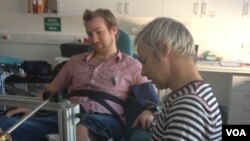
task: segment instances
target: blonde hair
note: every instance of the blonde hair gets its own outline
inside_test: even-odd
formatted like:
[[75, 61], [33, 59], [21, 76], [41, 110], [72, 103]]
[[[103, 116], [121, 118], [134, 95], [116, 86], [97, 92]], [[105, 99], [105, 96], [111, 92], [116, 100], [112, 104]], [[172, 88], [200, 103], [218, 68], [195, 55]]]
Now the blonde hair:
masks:
[[185, 26], [181, 23], [173, 19], [164, 17], [160, 17], [162, 18], [157, 18], [155, 19], [145, 26], [143, 30], [139, 32], [135, 38], [134, 44], [136, 46], [141, 44], [152, 49], [153, 50], [166, 50], [171, 47], [171, 50], [187, 56], [192, 56], [194, 52], [194, 43], [192, 35], [190, 33]]

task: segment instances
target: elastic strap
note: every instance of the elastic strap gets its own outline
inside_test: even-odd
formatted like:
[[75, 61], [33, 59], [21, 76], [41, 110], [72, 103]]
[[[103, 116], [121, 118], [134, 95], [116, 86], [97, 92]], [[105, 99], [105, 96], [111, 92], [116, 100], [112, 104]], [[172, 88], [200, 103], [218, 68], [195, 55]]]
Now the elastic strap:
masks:
[[77, 91], [72, 91], [70, 95], [70, 97], [77, 96], [83, 97], [87, 97], [97, 102], [107, 109], [107, 110], [111, 112], [115, 119], [116, 118], [119, 122], [123, 123], [120, 118], [120, 117], [116, 111], [104, 100], [109, 100], [114, 102], [124, 107], [125, 103], [126, 102], [110, 94], [103, 92], [96, 91], [90, 90], [75, 90]]

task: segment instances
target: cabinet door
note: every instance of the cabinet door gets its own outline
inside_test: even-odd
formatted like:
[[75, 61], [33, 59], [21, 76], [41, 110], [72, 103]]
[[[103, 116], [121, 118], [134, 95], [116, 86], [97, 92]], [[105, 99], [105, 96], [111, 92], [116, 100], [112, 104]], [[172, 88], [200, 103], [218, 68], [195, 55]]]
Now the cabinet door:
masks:
[[92, 0], [92, 7], [91, 9], [95, 10], [99, 8], [109, 9], [115, 16], [121, 16], [125, 14], [124, 9], [125, 9], [124, 4], [124, 0]]
[[242, 12], [241, 27], [240, 25], [241, 31], [241, 37], [242, 41], [241, 48], [241, 54], [243, 62], [250, 63], [250, 39], [249, 41], [250, 37], [250, 25], [249, 27], [250, 23], [250, 0], [244, 0], [244, 2], [242, 8]]
[[[129, 0], [125, 0], [124, 6], [125, 8], [124, 10], [125, 14], [134, 17], [158, 17], [162, 16], [162, 0]], [[163, 0], [164, 1], [166, 0]]]
[[241, 27], [240, 23], [242, 0], [202, 0], [202, 16], [199, 18], [192, 18], [192, 32], [196, 44], [199, 44], [199, 56], [208, 51], [212, 52], [216, 55], [225, 59], [223, 60], [237, 60], [241, 57], [240, 53], [241, 51], [240, 46], [242, 43], [240, 27]]
[[242, 37], [241, 52], [241, 60], [246, 63], [250, 63], [250, 39], [249, 41], [250, 37], [250, 19], [244, 19], [242, 23], [241, 29]]
[[239, 27], [239, 22], [233, 19], [229, 19], [207, 18], [197, 18], [192, 20], [192, 28], [191, 32], [193, 36], [195, 44], [199, 45], [198, 55], [200, 56], [204, 55], [207, 51], [211, 52], [219, 57], [223, 57], [224, 60], [234, 60], [239, 58], [240, 50], [240, 46], [241, 42], [240, 33], [239, 29], [236, 27]]
[[76, 16], [82, 16], [82, 15], [85, 10], [86, 9], [90, 7], [91, 7], [91, 0], [57, 0], [58, 12], [59, 15], [63, 15]]
[[[250, 77], [245, 75], [233, 75], [232, 86], [232, 90], [235, 91], [239, 91], [237, 90], [242, 91], [250, 91]], [[249, 96], [250, 98], [250, 93]], [[249, 100], [250, 102], [250, 99]]]
[[229, 109], [229, 118], [228, 123], [231, 124], [237, 121], [237, 122], [241, 123], [245, 123], [244, 120], [244, 119], [249, 121], [250, 117], [250, 107], [249, 109], [250, 101], [250, 77], [247, 75], [233, 75], [232, 83], [232, 87], [230, 96]]
[[241, 9], [243, 0], [202, 0], [201, 7], [201, 17], [220, 18], [236, 18], [240, 17], [241, 13]]
[[186, 1], [178, 0], [173, 1], [171, 0], [163, 0], [163, 15], [169, 17], [173, 17], [179, 19], [185, 19], [207, 17], [213, 18], [214, 17], [231, 18], [235, 16], [239, 17], [241, 13], [239, 11], [241, 10], [242, 2], [243, 0], [193, 0], [184, 0]]
[[104, 0], [106, 1], [100, 0], [93, 0], [92, 5], [93, 5], [93, 9], [100, 8], [105, 8], [109, 9], [117, 16], [122, 16], [141, 17], [154, 17], [161, 16], [162, 14], [162, 0]]
[[201, 5], [201, 0], [174, 0], [176, 1], [170, 0], [163, 0], [163, 16], [168, 17], [169, 17], [181, 20], [191, 20], [193, 17], [201, 15], [200, 14]]

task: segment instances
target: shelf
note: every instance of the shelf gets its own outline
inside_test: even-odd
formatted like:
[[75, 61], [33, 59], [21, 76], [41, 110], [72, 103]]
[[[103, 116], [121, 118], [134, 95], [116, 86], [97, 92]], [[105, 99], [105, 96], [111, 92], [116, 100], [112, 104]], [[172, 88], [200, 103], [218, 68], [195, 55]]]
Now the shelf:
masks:
[[26, 11], [27, 13], [36, 14], [49, 14], [54, 13], [52, 14], [57, 14], [59, 10], [58, 11], [58, 7], [59, 1], [57, 0], [26, 0]]

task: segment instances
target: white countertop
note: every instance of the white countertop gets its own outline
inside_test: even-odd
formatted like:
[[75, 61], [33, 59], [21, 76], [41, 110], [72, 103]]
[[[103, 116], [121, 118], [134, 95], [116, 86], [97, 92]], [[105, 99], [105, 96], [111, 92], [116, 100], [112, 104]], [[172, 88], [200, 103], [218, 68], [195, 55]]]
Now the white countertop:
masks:
[[[235, 64], [233, 63], [232, 65], [235, 67], [229, 66], [222, 66], [219, 61], [198, 61], [196, 62], [197, 66], [197, 67], [199, 71], [210, 72], [214, 72], [231, 73], [235, 73], [250, 74], [250, 65], [244, 65], [238, 66], [234, 66]], [[59, 63], [64, 61], [68, 60], [68, 58], [62, 57], [55, 57], [55, 60], [59, 62]]]
[[250, 74], [250, 65], [245, 65], [237, 66], [233, 66], [235, 65], [233, 62], [232, 66], [223, 66], [219, 63], [221, 62], [215, 61], [199, 61], [195, 64], [197, 64], [197, 67], [199, 71], [216, 72], [233, 73], [237, 73]]

